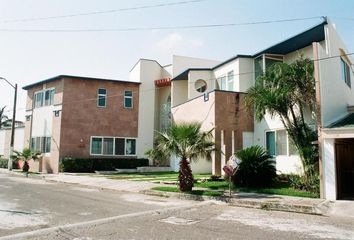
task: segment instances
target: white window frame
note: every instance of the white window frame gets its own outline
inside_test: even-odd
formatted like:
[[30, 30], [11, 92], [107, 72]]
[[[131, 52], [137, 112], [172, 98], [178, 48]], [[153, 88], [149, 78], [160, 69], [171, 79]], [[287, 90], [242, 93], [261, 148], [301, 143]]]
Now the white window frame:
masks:
[[342, 78], [343, 78], [343, 73], [342, 64], [344, 64], [344, 79], [343, 79], [342, 79], [346, 84], [349, 88], [351, 88], [352, 80], [352, 71], [351, 66], [345, 58], [341, 57], [340, 58], [341, 72]]
[[[36, 136], [32, 136], [30, 142], [30, 146], [31, 150], [38, 151], [42, 153], [43, 154], [47, 155], [51, 153], [52, 149], [52, 137], [48, 136], [40, 136], [42, 137]], [[49, 147], [50, 149], [47, 153], [47, 138], [51, 139], [50, 140], [50, 145]], [[34, 139], [36, 139], [34, 149], [32, 148], [33, 140]], [[36, 147], [36, 146], [38, 143], [39, 147], [39, 151]], [[38, 140], [39, 138], [39, 142], [37, 143], [37, 138]]]
[[[235, 71], [233, 70], [231, 70], [227, 72], [227, 91], [235, 91]], [[229, 89], [229, 85], [230, 81], [231, 81], [232, 81], [233, 85], [232, 83], [232, 89]], [[230, 79], [230, 75], [231, 77], [232, 80], [231, 80]], [[233, 74], [230, 74], [231, 73]]]
[[[91, 136], [90, 139], [90, 145], [89, 154], [92, 156], [108, 156], [112, 157], [123, 156], [137, 156], [137, 138], [132, 137], [128, 137], [110, 136]], [[103, 139], [106, 138], [113, 138], [113, 154], [103, 154]], [[116, 138], [124, 139], [124, 145], [125, 143], [124, 150], [124, 155], [116, 155], [115, 152], [115, 144]], [[101, 154], [93, 154], [92, 151], [92, 139], [94, 138], [100, 138], [101, 140], [101, 146], [102, 146], [101, 150]], [[127, 139], [134, 139], [135, 141], [135, 154], [126, 154], [126, 145]]]
[[[129, 109], [133, 109], [133, 96], [133, 91], [129, 90], [125, 90], [124, 92], [124, 97], [123, 104], [124, 108]], [[125, 100], [130, 98], [131, 100], [131, 107], [127, 107], [126, 104]], [[131, 92], [131, 94], [132, 96], [126, 96], [126, 94], [125, 96], [126, 92]]]
[[[106, 88], [98, 88], [97, 91], [97, 107], [102, 108], [106, 108], [107, 106], [107, 94], [108, 96], [107, 91], [108, 92]], [[105, 104], [104, 106], [100, 106], [99, 103], [100, 97], [103, 97], [103, 95], [105, 100]], [[99, 91], [100, 89], [104, 89], [106, 92], [105, 94], [100, 94]]]

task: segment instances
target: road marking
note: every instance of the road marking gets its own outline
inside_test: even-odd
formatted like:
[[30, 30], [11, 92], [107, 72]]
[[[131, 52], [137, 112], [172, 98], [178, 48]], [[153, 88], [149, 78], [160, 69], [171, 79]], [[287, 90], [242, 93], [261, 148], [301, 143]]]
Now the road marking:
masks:
[[135, 217], [147, 215], [151, 215], [162, 214], [166, 213], [170, 211], [186, 209], [194, 208], [196, 207], [210, 205], [215, 204], [211, 201], [204, 201], [206, 202], [187, 204], [189, 205], [168, 208], [155, 210], [151, 210], [140, 212], [132, 213], [105, 218], [71, 224], [41, 229], [28, 232], [5, 236], [0, 238], [0, 240], [11, 240], [26, 239], [30, 237], [41, 236], [39, 235], [48, 234], [57, 231], [63, 231], [63, 230], [67, 231], [73, 228], [83, 227], [88, 226], [95, 225], [95, 226], [104, 224], [109, 223], [116, 220]]

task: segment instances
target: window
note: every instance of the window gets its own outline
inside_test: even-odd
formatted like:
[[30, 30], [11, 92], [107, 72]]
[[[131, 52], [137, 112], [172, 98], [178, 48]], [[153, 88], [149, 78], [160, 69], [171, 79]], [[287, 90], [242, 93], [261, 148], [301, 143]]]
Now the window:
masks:
[[51, 137], [33, 137], [35, 138], [31, 138], [31, 147], [30, 147], [32, 151], [34, 151], [44, 153], [50, 153], [51, 149]]
[[268, 152], [268, 154], [272, 156], [276, 155], [275, 150], [275, 132], [273, 131], [269, 132], [266, 132], [266, 148]]
[[291, 155], [297, 155], [297, 151], [295, 146], [293, 142], [286, 132], [286, 130], [278, 130], [274, 131], [270, 131], [266, 132], [266, 148], [268, 152], [271, 156], [275, 156], [284, 155], [286, 156]]
[[125, 155], [125, 139], [123, 138], [115, 138], [115, 155]]
[[200, 79], [196, 81], [195, 84], [195, 90], [200, 93], [201, 93], [205, 92], [207, 88], [207, 84], [204, 80]]
[[351, 87], [351, 70], [349, 65], [341, 58], [340, 60], [341, 62], [341, 73], [343, 81], [349, 86], [347, 87]]
[[100, 107], [106, 107], [106, 99], [107, 93], [106, 89], [102, 88], [100, 88], [98, 89], [98, 93], [97, 106]]
[[43, 92], [37, 92], [39, 93], [35, 93], [35, 98], [34, 96], [35, 100], [35, 106], [33, 107], [38, 108], [43, 106]]
[[102, 138], [92, 138], [91, 145], [91, 154], [102, 154]]
[[287, 135], [286, 130], [278, 130], [280, 131], [276, 131], [276, 155], [287, 155]]
[[34, 107], [37, 108], [44, 106], [49, 106], [54, 104], [54, 101], [55, 89], [47, 89], [49, 90], [45, 90], [35, 93], [34, 98], [34, 103], [35, 101]]
[[228, 71], [227, 78], [227, 90], [230, 91], [234, 91], [234, 71], [230, 71], [229, 73]]
[[263, 54], [254, 59], [254, 63], [255, 79], [256, 79], [264, 73], [266, 69], [276, 63], [283, 62], [283, 57], [282, 55], [268, 54]]
[[136, 153], [136, 139], [126, 139], [126, 155], [135, 155]]
[[114, 142], [113, 138], [103, 138], [103, 155], [113, 155], [113, 142]]
[[124, 108], [133, 108], [133, 95], [132, 91], [125, 91], [124, 94]]
[[54, 99], [55, 89], [49, 89], [51, 90], [46, 90], [44, 96], [45, 94], [45, 102], [44, 100], [45, 106], [48, 106], [53, 105], [54, 101]]
[[91, 152], [90, 150], [91, 155], [114, 155], [119, 156], [132, 155], [136, 155], [136, 139], [126, 138], [103, 137], [92, 137], [91, 140]]
[[226, 79], [227, 81], [226, 76], [221, 76], [223, 77], [219, 77], [217, 80], [219, 87], [220, 90], [227, 90], [226, 88], [227, 86], [226, 81]]

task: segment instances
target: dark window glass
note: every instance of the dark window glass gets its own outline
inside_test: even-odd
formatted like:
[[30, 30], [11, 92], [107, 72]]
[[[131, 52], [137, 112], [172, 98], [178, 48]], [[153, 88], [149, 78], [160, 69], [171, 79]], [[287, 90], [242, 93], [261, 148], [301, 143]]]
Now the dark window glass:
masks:
[[123, 138], [115, 138], [115, 155], [125, 155], [125, 139]]

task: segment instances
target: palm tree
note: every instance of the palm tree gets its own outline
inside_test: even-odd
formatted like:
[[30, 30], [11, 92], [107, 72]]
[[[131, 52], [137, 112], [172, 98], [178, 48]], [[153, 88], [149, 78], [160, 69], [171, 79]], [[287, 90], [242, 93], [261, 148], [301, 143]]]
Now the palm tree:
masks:
[[32, 160], [38, 160], [41, 154], [40, 152], [35, 152], [28, 148], [24, 148], [22, 152], [16, 151], [14, 149], [14, 155], [11, 157], [14, 159], [18, 159], [16, 160], [22, 159], [23, 161], [23, 165], [22, 169], [26, 174], [27, 177], [28, 175], [29, 167], [28, 160], [34, 159]]
[[7, 119], [8, 121], [8, 117], [4, 114], [4, 109], [5, 111], [6, 106], [5, 106], [1, 108], [0, 111], [0, 128], [1, 130], [3, 124]]
[[198, 158], [206, 158], [207, 160], [211, 160], [211, 154], [215, 149], [215, 145], [212, 139], [212, 130], [205, 132], [201, 131], [201, 124], [196, 122], [191, 123], [186, 123], [172, 124], [166, 132], [157, 132], [156, 141], [157, 143], [156, 148], [161, 151], [167, 154], [174, 155], [180, 158], [180, 165], [178, 178], [179, 182], [179, 187], [181, 191], [191, 191], [194, 183], [194, 179], [190, 165], [190, 161], [198, 160]]
[[309, 59], [305, 59], [302, 57], [291, 64], [283, 63], [277, 63], [267, 68], [264, 74], [256, 79], [255, 86], [250, 88], [245, 99], [246, 105], [254, 114], [258, 121], [262, 120], [267, 112], [272, 117], [278, 116], [282, 122], [298, 151], [301, 158], [304, 171], [306, 177], [312, 177], [315, 173], [315, 167], [318, 161], [318, 151], [311, 143], [317, 139], [317, 133], [311, 129], [305, 121], [304, 112], [307, 109], [313, 111], [315, 107], [315, 83], [313, 75], [313, 62]]

